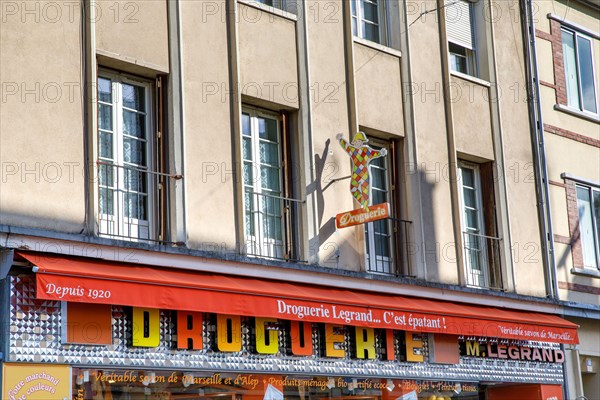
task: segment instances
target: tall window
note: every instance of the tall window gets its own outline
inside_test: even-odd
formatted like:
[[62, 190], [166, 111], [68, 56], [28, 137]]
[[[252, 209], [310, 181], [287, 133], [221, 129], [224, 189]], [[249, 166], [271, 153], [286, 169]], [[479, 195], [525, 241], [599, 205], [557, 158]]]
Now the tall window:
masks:
[[284, 136], [281, 131], [282, 125], [281, 117], [277, 114], [250, 108], [244, 108], [242, 115], [242, 141], [244, 200], [244, 218], [246, 242], [246, 254], [270, 258], [285, 259], [293, 258], [292, 238], [290, 222], [297, 210], [298, 201], [285, 197], [289, 190], [286, 186]]
[[384, 45], [388, 45], [387, 34], [387, 22], [386, 4], [385, 0], [350, 0], [352, 16], [353, 35], [361, 38]]
[[473, 5], [471, 1], [467, 0], [445, 0], [445, 5], [446, 27], [449, 44], [449, 60], [451, 70], [471, 75], [476, 75], [475, 43], [473, 34], [474, 30]]
[[466, 280], [468, 285], [480, 287], [488, 287], [490, 282], [488, 267], [488, 251], [486, 237], [484, 218], [480, 175], [478, 166], [473, 164], [461, 163], [459, 166], [459, 177], [461, 185], [460, 200], [461, 198], [461, 223], [463, 232], [464, 252], [463, 250], [466, 273]]
[[578, 32], [562, 28], [563, 59], [565, 72], [567, 96], [568, 105], [579, 110], [597, 114], [598, 110], [597, 97], [595, 85], [595, 79], [593, 57], [592, 40]]
[[598, 269], [600, 265], [600, 189], [582, 186], [577, 185], [577, 198], [579, 229], [582, 247], [584, 267], [589, 268]]
[[[368, 272], [395, 273], [395, 270], [392, 221], [389, 219], [384, 219], [365, 224], [366, 260]], [[372, 205], [384, 203], [393, 203], [391, 187], [392, 187], [390, 169], [392, 152], [388, 151], [388, 157], [379, 157], [372, 160], [369, 165], [370, 185], [371, 186], [370, 203]], [[388, 148], [383, 143], [379, 145], [375, 143], [371, 146], [375, 149]]]
[[152, 213], [153, 205], [151, 199], [153, 188], [149, 174], [152, 169], [152, 158], [151, 108], [150, 83], [132, 80], [119, 75], [104, 74], [98, 77], [98, 195], [99, 233], [102, 235], [135, 239], [152, 239]]

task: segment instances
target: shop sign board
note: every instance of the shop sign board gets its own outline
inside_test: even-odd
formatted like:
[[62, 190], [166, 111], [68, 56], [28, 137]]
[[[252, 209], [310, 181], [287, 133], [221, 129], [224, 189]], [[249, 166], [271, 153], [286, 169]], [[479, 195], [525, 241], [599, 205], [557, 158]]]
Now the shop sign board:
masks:
[[30, 364], [22, 364], [4, 363], [2, 370], [2, 399], [7, 400], [43, 400], [54, 399], [58, 400], [67, 399], [71, 399], [71, 368], [66, 365]]

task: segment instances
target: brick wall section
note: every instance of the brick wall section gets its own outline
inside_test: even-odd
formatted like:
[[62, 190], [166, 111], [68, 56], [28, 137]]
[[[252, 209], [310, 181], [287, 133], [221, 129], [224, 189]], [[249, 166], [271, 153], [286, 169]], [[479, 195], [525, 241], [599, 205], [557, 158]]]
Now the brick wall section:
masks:
[[584, 265], [582, 248], [580, 236], [577, 200], [576, 185], [574, 181], [569, 180], [565, 180], [566, 188], [568, 222], [569, 226], [571, 251], [573, 266], [576, 268], [583, 268]]
[[600, 148], [600, 140], [586, 136], [582, 135], [578, 133], [547, 124], [544, 124], [544, 131], [563, 137], [582, 143], [598, 148]]
[[558, 104], [567, 105], [566, 81], [563, 57], [561, 25], [558, 21], [551, 19], [550, 24], [552, 40], [553, 61], [554, 67], [554, 78], [556, 89], [556, 103]]
[[592, 294], [596, 295], [600, 295], [600, 288], [595, 287], [591, 286], [571, 283], [560, 281], [558, 283], [560, 289], [580, 292]]
[[567, 105], [567, 98], [565, 74], [563, 57], [561, 25], [558, 21], [551, 19], [549, 20], [550, 26], [550, 32], [549, 34], [540, 30], [536, 29], [536, 37], [545, 40], [550, 41], [552, 46], [554, 73], [554, 85], [552, 86], [555, 90], [557, 104]]

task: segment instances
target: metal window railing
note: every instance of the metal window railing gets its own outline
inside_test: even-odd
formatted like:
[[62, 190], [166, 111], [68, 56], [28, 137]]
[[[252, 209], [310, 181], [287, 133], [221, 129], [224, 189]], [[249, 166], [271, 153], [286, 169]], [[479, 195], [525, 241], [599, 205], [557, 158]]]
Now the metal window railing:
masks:
[[97, 220], [98, 232], [100, 236], [134, 241], [151, 242], [167, 242], [168, 222], [167, 217], [168, 195], [171, 179], [181, 179], [181, 176], [175, 176], [135, 166], [120, 165], [98, 160], [95, 179], [97, 186]]
[[250, 256], [290, 261], [300, 261], [301, 250], [295, 228], [301, 212], [304, 201], [275, 195], [267, 193], [259, 193], [247, 190], [244, 192], [245, 218], [245, 240], [243, 253]]
[[[374, 248], [369, 247], [366, 259], [366, 271], [371, 272], [389, 274], [400, 276], [411, 276], [412, 271], [411, 256], [412, 247], [410, 242], [411, 234], [412, 221], [395, 218], [389, 218], [369, 223], [367, 227], [368, 235], [374, 235], [374, 241], [367, 237], [366, 240], [371, 242]], [[389, 234], [381, 234], [381, 229], [377, 230], [375, 224], [386, 224]]]
[[472, 233], [467, 232], [463, 232], [464, 261], [466, 269], [466, 275], [467, 285], [494, 290], [504, 290], [504, 286], [502, 276], [501, 259], [500, 255], [501, 245], [501, 238]]

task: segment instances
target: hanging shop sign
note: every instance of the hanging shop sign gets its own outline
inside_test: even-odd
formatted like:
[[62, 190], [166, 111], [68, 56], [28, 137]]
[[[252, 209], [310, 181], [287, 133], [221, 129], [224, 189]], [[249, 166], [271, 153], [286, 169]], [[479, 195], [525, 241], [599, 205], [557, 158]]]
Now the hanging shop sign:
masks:
[[488, 342], [482, 343], [475, 341], [465, 341], [460, 345], [461, 355], [476, 357], [502, 359], [507, 360], [540, 362], [553, 363], [564, 363], [565, 357], [563, 350], [557, 348], [524, 346], [520, 345], [512, 345]]
[[342, 213], [336, 215], [336, 228], [343, 228], [357, 225], [371, 222], [382, 219], [389, 218], [389, 203], [382, 203], [374, 206], [370, 206], [369, 210], [359, 209], [354, 210]]
[[358, 132], [350, 144], [340, 133], [336, 136], [342, 148], [347, 152], [351, 159], [352, 163], [352, 171], [350, 185], [350, 190], [356, 202], [358, 202], [361, 208], [336, 215], [336, 226], [338, 229], [366, 223], [387, 218], [389, 217], [389, 204], [385, 203], [374, 205], [369, 205], [370, 187], [369, 164], [374, 159], [386, 156], [388, 151], [385, 148], [378, 150], [372, 148], [367, 145], [368, 141], [366, 135], [362, 132]]
[[64, 365], [30, 364], [20, 364], [4, 363], [2, 370], [2, 399], [7, 400], [42, 400], [55, 399], [59, 400], [71, 398], [71, 367]]

